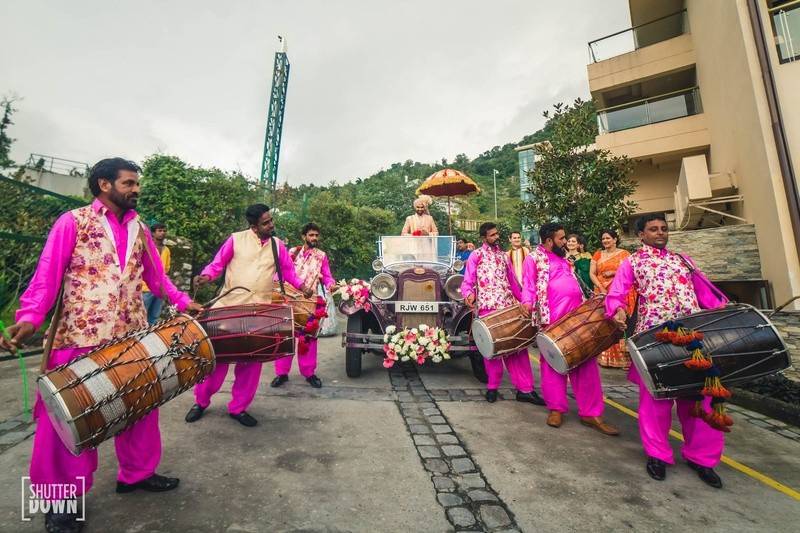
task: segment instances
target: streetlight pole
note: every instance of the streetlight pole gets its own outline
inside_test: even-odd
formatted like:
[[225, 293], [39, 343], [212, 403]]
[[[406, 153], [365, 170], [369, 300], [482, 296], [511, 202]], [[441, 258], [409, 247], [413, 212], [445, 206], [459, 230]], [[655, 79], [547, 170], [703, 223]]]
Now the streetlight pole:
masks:
[[496, 179], [498, 172], [496, 169], [493, 169], [493, 178], [494, 200], [494, 216], [496, 222], [498, 217], [497, 206], [497, 196], [496, 183]]

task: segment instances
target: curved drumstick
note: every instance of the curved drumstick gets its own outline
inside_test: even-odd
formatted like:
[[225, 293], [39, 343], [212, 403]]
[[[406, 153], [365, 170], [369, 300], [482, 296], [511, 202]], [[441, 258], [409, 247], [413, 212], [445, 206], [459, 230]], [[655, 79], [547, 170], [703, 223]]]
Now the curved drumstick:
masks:
[[215, 303], [232, 292], [239, 289], [244, 290], [248, 292], [252, 292], [251, 290], [245, 287], [241, 286], [237, 286], [228, 290], [216, 297], [201, 305], [203, 308], [207, 308]]

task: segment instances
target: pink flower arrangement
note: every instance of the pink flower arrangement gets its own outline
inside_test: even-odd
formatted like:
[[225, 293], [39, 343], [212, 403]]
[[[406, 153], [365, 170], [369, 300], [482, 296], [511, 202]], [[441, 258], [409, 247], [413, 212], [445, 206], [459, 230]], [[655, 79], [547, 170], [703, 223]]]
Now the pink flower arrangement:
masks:
[[441, 328], [428, 326], [423, 324], [416, 328], [405, 329], [398, 331], [395, 326], [387, 327], [384, 337], [384, 359], [383, 366], [390, 369], [397, 361], [414, 361], [419, 365], [423, 365], [428, 358], [436, 364], [450, 358], [449, 352], [450, 344], [447, 340], [447, 333]]
[[350, 303], [358, 309], [363, 309], [366, 311], [371, 311], [371, 304], [369, 300], [370, 294], [370, 284], [365, 281], [354, 278], [349, 281], [343, 280], [339, 281], [336, 289], [332, 294], [335, 298], [338, 297], [340, 301]]

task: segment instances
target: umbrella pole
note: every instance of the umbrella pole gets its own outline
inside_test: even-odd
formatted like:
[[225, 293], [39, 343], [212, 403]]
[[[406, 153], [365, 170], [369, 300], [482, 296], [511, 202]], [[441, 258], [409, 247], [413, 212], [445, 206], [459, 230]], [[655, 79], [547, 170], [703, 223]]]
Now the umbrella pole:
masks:
[[451, 215], [451, 211], [450, 196], [448, 196], [448, 226], [449, 234], [452, 235], [452, 230]]

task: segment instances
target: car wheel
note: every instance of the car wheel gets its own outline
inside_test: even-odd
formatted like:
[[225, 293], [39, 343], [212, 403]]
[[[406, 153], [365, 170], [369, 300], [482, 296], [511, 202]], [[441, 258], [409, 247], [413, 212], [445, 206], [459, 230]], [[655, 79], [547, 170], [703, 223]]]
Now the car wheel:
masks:
[[469, 357], [474, 377], [480, 382], [484, 384], [488, 382], [488, 378], [484, 364], [482, 355], [476, 352], [474, 353], [470, 353]]
[[[362, 369], [362, 358], [363, 350], [359, 348], [346, 347], [345, 351], [346, 361], [346, 375], [351, 378], [355, 378], [360, 377]], [[361, 311], [348, 317], [347, 324], [347, 333], [364, 333], [364, 315]]]

